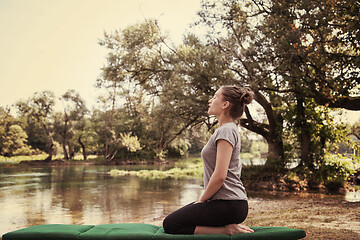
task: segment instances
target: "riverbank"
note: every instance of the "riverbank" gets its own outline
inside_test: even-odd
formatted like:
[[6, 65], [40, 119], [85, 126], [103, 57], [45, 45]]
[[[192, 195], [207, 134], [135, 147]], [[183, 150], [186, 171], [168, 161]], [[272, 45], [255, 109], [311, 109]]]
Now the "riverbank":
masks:
[[89, 155], [85, 161], [82, 155], [78, 155], [71, 159], [65, 160], [62, 155], [57, 155], [53, 157], [51, 161], [45, 161], [48, 155], [42, 154], [43, 155], [26, 156], [22, 156], [8, 157], [0, 156], [0, 166], [8, 166], [23, 165], [36, 166], [59, 165], [151, 165], [168, 164], [169, 161], [145, 160], [123, 159], [108, 161], [102, 156], [94, 155]]

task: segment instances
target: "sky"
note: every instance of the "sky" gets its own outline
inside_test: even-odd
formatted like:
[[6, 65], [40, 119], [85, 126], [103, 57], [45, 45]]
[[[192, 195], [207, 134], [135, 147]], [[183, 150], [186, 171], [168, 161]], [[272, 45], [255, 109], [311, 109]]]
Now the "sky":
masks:
[[[190, 24], [196, 21], [196, 14], [200, 7], [201, 0], [0, 0], [0, 107], [10, 106], [20, 100], [25, 100], [32, 96], [35, 92], [47, 90], [54, 92], [57, 99], [69, 89], [75, 89], [85, 101], [89, 109], [95, 106], [97, 98], [102, 92], [95, 87], [96, 80], [101, 73], [101, 67], [105, 65], [107, 50], [99, 45], [98, 41], [103, 38], [104, 31], [111, 32], [124, 28], [132, 24], [141, 23], [147, 18], [154, 18], [158, 20], [161, 28], [173, 42], [180, 43], [184, 33], [190, 29]], [[354, 112], [347, 112], [338, 117], [338, 120], [353, 123], [360, 120], [360, 111]], [[62, 111], [61, 104], [57, 101], [56, 109]]]
[[106, 49], [98, 44], [99, 39], [103, 39], [104, 31], [111, 32], [124, 28], [132, 24], [141, 23], [147, 18], [157, 18], [161, 28], [173, 42], [179, 43], [183, 35], [196, 18], [196, 13], [200, 8], [200, 0], [0, 0], [0, 107], [10, 106], [20, 100], [25, 100], [32, 96], [36, 91], [52, 90], [58, 98], [68, 90], [75, 89], [85, 101], [90, 109], [96, 104], [96, 100], [101, 91], [95, 88], [96, 80], [101, 73], [101, 67], [105, 65]]

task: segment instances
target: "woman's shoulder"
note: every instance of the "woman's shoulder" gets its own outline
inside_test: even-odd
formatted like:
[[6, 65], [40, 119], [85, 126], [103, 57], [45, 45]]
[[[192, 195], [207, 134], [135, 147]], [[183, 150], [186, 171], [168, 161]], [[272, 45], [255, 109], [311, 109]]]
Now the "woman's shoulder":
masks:
[[215, 139], [226, 137], [224, 138], [233, 138], [237, 139], [239, 137], [239, 133], [238, 126], [234, 123], [228, 123], [224, 124], [215, 130], [214, 135]]
[[215, 132], [228, 131], [230, 131], [239, 132], [238, 127], [235, 123], [231, 122], [229, 123], [223, 124], [223, 125], [217, 128]]

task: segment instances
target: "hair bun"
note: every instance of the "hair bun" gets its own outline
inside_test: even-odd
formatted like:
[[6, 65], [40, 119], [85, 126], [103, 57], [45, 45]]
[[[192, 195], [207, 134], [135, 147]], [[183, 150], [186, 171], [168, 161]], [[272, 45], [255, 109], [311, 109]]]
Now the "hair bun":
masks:
[[241, 117], [245, 110], [246, 105], [251, 103], [253, 99], [254, 95], [254, 92], [248, 87], [242, 87], [227, 85], [221, 87], [221, 92], [225, 101], [229, 101], [230, 103], [230, 114], [233, 119], [237, 119]]
[[241, 96], [240, 97], [240, 101], [244, 103], [245, 104], [250, 104], [252, 101], [254, 97], [254, 93], [253, 92], [250, 88], [244, 87], [243, 86], [242, 91], [243, 91]]

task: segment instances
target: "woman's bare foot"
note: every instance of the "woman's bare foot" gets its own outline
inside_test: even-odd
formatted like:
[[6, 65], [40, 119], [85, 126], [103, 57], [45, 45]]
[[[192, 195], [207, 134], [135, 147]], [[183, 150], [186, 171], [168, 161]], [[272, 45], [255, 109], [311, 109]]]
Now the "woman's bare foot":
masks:
[[254, 232], [254, 230], [253, 230], [247, 226], [246, 225], [238, 224], [238, 226], [242, 229], [244, 229], [251, 232]]
[[242, 225], [233, 224], [229, 224], [224, 227], [225, 229], [226, 234], [229, 235], [233, 235], [241, 233], [249, 233], [253, 232], [253, 230], [246, 226]]

